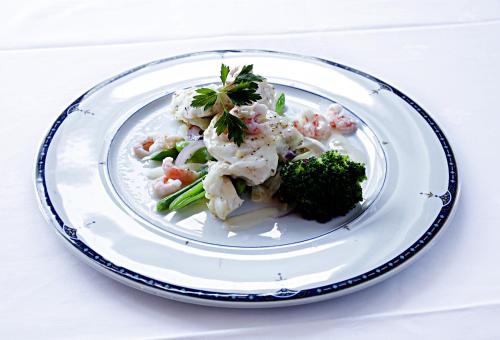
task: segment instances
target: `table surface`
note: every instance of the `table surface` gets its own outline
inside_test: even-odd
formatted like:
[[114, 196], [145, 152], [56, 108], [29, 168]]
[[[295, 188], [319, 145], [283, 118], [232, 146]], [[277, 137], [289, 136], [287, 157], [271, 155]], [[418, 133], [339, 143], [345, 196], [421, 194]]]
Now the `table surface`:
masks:
[[[283, 337], [316, 339], [335, 338], [419, 338], [487, 339], [500, 337], [500, 271], [498, 266], [500, 229], [500, 184], [493, 179], [499, 167], [497, 132], [500, 122], [498, 82], [500, 74], [500, 1], [447, 1], [414, 0], [336, 1], [321, 0], [296, 2], [280, 0], [224, 1], [211, 2], [194, 0], [30, 1], [4, 1], [0, 15], [0, 102], [5, 105], [0, 115], [0, 140], [4, 146], [0, 187], [2, 232], [0, 254], [0, 339], [24, 338], [116, 338], [263, 339]], [[457, 157], [462, 181], [462, 195], [455, 218], [436, 245], [408, 269], [373, 287], [335, 300], [295, 307], [264, 310], [238, 310], [195, 306], [159, 298], [125, 286], [100, 274], [71, 254], [39, 212], [33, 186], [34, 160], [38, 145], [50, 124], [65, 107], [91, 86], [124, 70], [149, 61], [188, 52], [229, 48], [253, 48], [279, 50], [322, 57], [352, 66], [381, 78], [409, 95], [429, 112], [447, 133]]]

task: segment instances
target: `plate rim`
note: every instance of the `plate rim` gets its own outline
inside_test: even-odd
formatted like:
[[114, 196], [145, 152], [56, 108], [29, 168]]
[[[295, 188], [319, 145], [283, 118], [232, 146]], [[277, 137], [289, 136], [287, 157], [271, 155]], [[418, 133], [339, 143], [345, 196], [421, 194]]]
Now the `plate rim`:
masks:
[[[152, 61], [132, 68], [97, 84], [84, 93], [69, 105], [57, 118], [43, 138], [35, 158], [34, 186], [40, 209], [46, 220], [52, 224], [59, 235], [66, 240], [65, 244], [94, 268], [108, 276], [135, 288], [164, 297], [197, 304], [236, 307], [254, 307], [279, 306], [306, 303], [347, 294], [374, 284], [393, 275], [409, 265], [434, 243], [448, 225], [454, 215], [460, 194], [461, 183], [458, 176], [458, 168], [455, 156], [444, 131], [424, 109], [401, 91], [382, 80], [358, 69], [323, 58], [286, 52], [256, 49], [224, 49], [187, 53]], [[53, 206], [48, 193], [45, 177], [45, 161], [51, 141], [64, 120], [75, 110], [80, 102], [87, 96], [107, 85], [130, 74], [150, 66], [179, 59], [202, 55], [221, 54], [227, 53], [258, 53], [287, 56], [299, 59], [319, 62], [351, 72], [378, 83], [381, 89], [389, 90], [406, 102], [425, 120], [439, 140], [447, 162], [448, 176], [447, 192], [439, 197], [443, 201], [443, 206], [432, 223], [419, 238], [399, 255], [371, 270], [348, 279], [322, 286], [299, 290], [291, 290], [283, 288], [272, 294], [249, 294], [207, 291], [174, 285], [142, 275], [108, 261], [78, 238], [76, 229], [64, 223]]]

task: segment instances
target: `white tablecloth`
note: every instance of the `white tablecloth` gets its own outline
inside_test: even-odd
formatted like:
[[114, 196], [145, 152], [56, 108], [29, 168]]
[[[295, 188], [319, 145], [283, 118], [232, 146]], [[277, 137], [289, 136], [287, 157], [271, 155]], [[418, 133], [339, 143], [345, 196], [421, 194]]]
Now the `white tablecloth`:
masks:
[[[500, 339], [500, 230], [499, 137], [500, 21], [500, 2], [456, 0], [297, 1], [271, 0], [238, 1], [72, 0], [24, 1], [1, 2], [0, 19], [0, 104], [0, 137], [3, 150], [0, 171], [0, 236], [0, 339], [136, 338], [253, 339], [294, 338], [323, 339], [329, 338], [416, 339]], [[401, 89], [428, 110], [447, 133], [458, 159], [462, 186], [462, 195], [455, 218], [438, 243], [419, 260], [400, 274], [366, 290], [331, 301], [291, 308], [264, 310], [235, 310], [195, 306], [162, 299], [127, 287], [96, 272], [70, 253], [39, 212], [33, 188], [34, 159], [40, 140], [55, 117], [79, 95], [98, 82], [138, 64], [186, 52], [224, 48], [253, 48], [279, 50], [323, 57], [366, 71]]]

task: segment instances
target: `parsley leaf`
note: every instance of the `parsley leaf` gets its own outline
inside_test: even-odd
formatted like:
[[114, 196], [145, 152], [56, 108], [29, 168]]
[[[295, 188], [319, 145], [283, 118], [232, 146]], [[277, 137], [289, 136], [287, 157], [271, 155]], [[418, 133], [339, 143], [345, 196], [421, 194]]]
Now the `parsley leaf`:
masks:
[[285, 95], [282, 91], [279, 96], [276, 102], [275, 108], [275, 112], [281, 115], [283, 115], [285, 108]]
[[196, 107], [203, 107], [205, 111], [206, 110], [212, 107], [215, 103], [218, 97], [218, 93], [215, 91], [211, 89], [207, 88], [200, 88], [195, 91], [199, 94], [195, 95], [191, 103], [191, 106]]
[[234, 82], [235, 84], [244, 83], [249, 83], [260, 82], [264, 80], [265, 78], [261, 76], [253, 74], [253, 66], [252, 64], [250, 65], [244, 65], [242, 69], [235, 79]]
[[221, 64], [220, 78], [221, 80], [223, 85], [227, 84], [226, 83], [226, 80], [230, 70], [229, 66], [225, 65], [226, 64]]
[[224, 111], [217, 121], [214, 126], [216, 130], [217, 136], [223, 133], [227, 130], [229, 140], [233, 140], [239, 147], [243, 141], [245, 131], [247, 127], [243, 121], [239, 118], [231, 114], [224, 108]]
[[256, 91], [258, 86], [257, 83], [249, 83], [246, 82], [237, 84], [232, 88], [227, 91], [227, 95], [235, 105], [247, 105], [252, 103], [262, 98]]

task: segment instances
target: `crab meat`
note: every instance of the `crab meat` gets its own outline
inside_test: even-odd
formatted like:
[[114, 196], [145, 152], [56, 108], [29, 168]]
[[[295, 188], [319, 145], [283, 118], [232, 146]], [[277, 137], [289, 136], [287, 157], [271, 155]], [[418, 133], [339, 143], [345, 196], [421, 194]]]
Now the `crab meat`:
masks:
[[209, 171], [203, 182], [203, 186], [205, 190], [205, 195], [209, 200], [208, 207], [211, 212], [224, 221], [230, 213], [239, 207], [240, 207], [243, 201], [238, 195], [230, 179], [227, 175], [231, 172], [229, 163], [223, 162], [214, 162], [209, 165]]
[[354, 132], [357, 128], [357, 124], [356, 119], [349, 114], [344, 112], [342, 106], [338, 104], [331, 104], [328, 109], [326, 116], [329, 122], [331, 128], [335, 128], [340, 132], [346, 134]]
[[322, 115], [318, 113], [311, 111], [304, 111], [293, 123], [295, 128], [299, 130], [304, 136], [321, 140], [329, 138], [331, 134], [331, 130], [330, 125], [326, 118]]
[[257, 135], [263, 132], [263, 130], [266, 128], [261, 124], [266, 121], [267, 108], [265, 105], [258, 103], [252, 106], [247, 106], [242, 108], [238, 107], [233, 108], [232, 113], [237, 116], [241, 114], [242, 120], [246, 123], [247, 128], [246, 132], [250, 135]]

